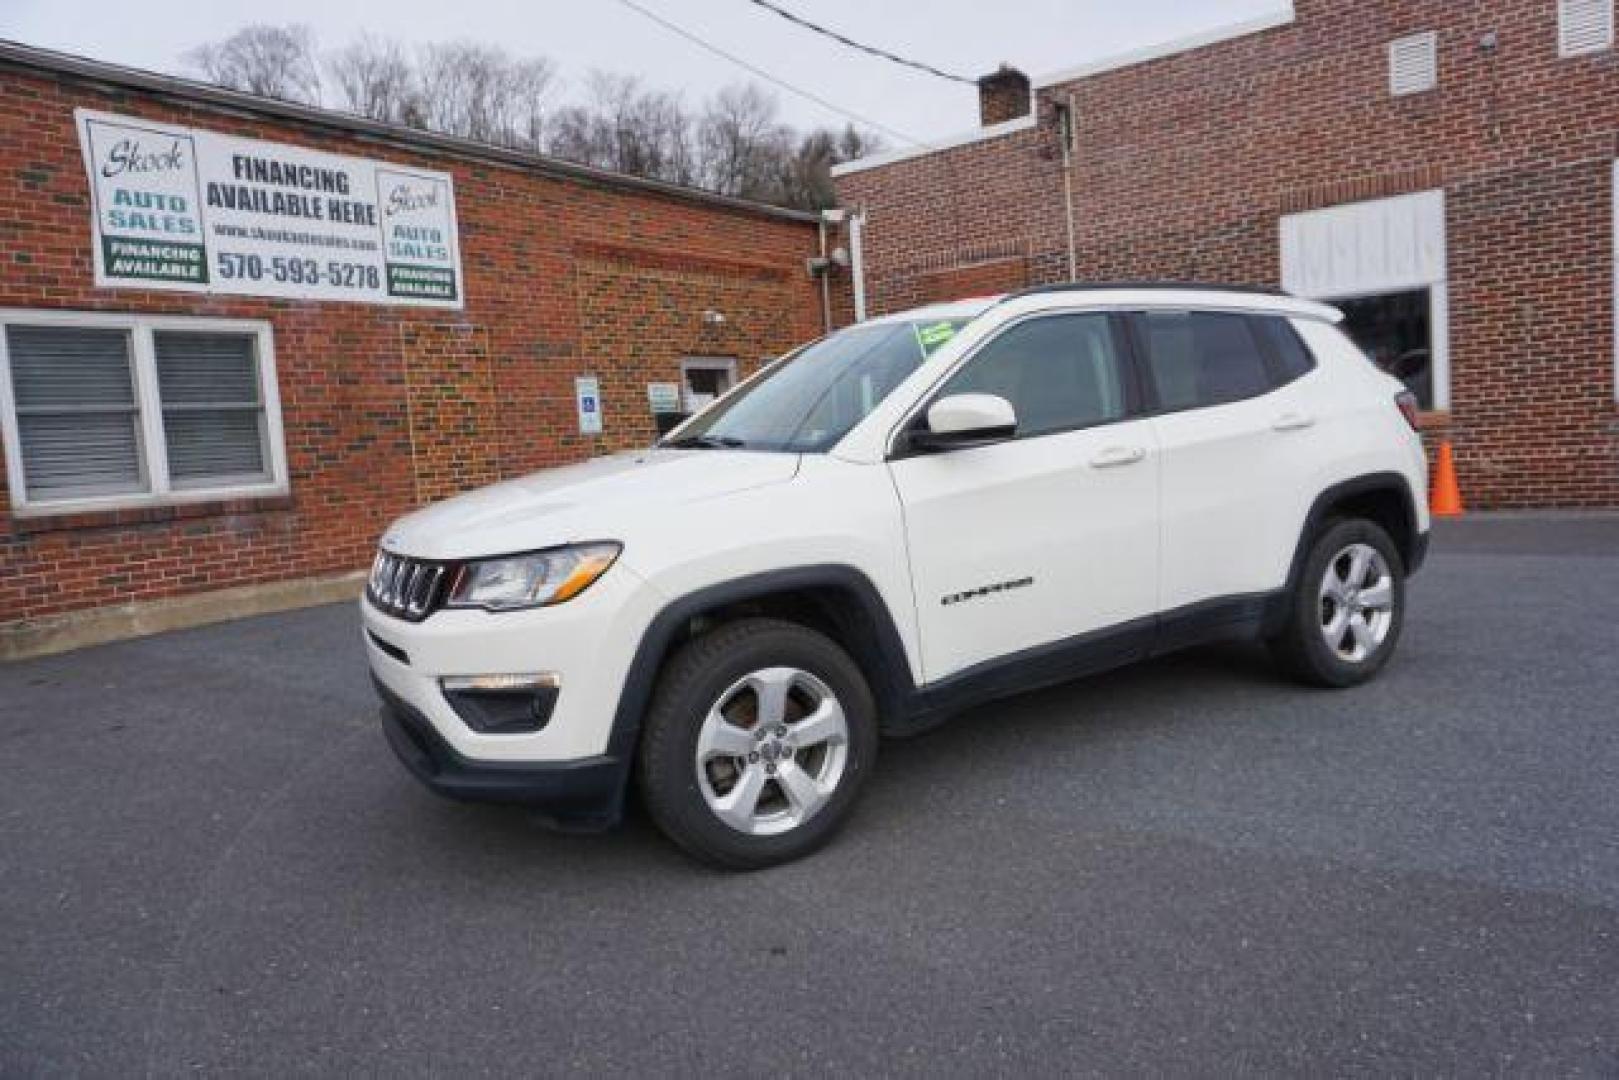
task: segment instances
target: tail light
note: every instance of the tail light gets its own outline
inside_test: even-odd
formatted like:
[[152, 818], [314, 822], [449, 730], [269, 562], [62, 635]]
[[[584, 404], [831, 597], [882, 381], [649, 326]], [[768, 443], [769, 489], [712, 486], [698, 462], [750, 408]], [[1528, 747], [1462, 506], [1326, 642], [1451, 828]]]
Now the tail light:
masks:
[[1403, 391], [1396, 395], [1394, 401], [1399, 410], [1414, 432], [1420, 430], [1419, 420], [1420, 410], [1416, 395], [1409, 391]]

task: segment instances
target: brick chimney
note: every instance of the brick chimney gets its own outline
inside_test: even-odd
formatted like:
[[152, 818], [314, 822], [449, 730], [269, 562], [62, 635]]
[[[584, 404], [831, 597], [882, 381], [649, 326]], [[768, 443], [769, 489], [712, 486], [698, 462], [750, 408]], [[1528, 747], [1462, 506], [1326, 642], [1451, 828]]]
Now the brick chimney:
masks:
[[978, 79], [981, 121], [983, 126], [989, 126], [1029, 115], [1031, 106], [1031, 84], [1027, 75], [1004, 63], [996, 71]]

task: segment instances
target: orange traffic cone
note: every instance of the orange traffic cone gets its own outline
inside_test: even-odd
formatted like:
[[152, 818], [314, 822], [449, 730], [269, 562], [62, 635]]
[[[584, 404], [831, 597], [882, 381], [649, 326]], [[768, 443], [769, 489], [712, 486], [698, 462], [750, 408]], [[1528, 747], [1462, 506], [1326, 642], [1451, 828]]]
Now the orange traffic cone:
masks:
[[1430, 496], [1430, 513], [1436, 517], [1458, 517], [1463, 515], [1464, 508], [1455, 468], [1451, 443], [1447, 440], [1441, 442], [1435, 467]]

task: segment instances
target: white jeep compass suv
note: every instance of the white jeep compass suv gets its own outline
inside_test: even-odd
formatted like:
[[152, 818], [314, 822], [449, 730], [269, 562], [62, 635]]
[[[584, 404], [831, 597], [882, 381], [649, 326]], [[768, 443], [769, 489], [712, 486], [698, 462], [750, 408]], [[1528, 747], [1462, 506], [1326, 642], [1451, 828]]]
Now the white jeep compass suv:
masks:
[[632, 776], [655, 823], [686, 851], [727, 868], [754, 868], [801, 856], [826, 840], [847, 816], [875, 763], [879, 735], [914, 731], [964, 707], [1234, 633], [1261, 635], [1289, 671], [1315, 684], [1344, 687], [1369, 679], [1387, 662], [1402, 629], [1405, 578], [1421, 563], [1428, 540], [1424, 459], [1410, 394], [1370, 364], [1338, 328], [1335, 309], [1283, 296], [1207, 286], [1056, 286], [876, 319], [832, 334], [770, 365], [652, 447], [501, 483], [407, 515], [386, 531], [362, 605], [365, 641], [392, 749], [424, 784], [450, 797], [528, 803], [559, 824], [602, 827], [617, 821]]

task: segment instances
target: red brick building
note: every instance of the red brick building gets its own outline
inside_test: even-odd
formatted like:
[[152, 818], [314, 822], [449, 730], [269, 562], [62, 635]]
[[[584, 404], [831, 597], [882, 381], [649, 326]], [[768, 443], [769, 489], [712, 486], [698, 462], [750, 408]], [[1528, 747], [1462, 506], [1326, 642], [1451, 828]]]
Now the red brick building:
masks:
[[1614, 0], [1298, 0], [1293, 12], [1034, 80], [1016, 110], [1016, 72], [1001, 71], [981, 83], [984, 128], [925, 150], [894, 152], [836, 168], [840, 201], [861, 215], [861, 285], [870, 310], [881, 312], [924, 301], [1068, 279], [1192, 279], [1273, 285], [1340, 304], [1367, 352], [1417, 390], [1429, 411], [1429, 428], [1454, 441], [1465, 494], [1474, 507], [1619, 506], [1619, 411], [1616, 407], [1616, 186], [1619, 175], [1619, 53], [1614, 52]]
[[[805, 267], [824, 239], [810, 216], [15, 46], [0, 45], [0, 441], [0, 655], [84, 641], [181, 619], [143, 619], [181, 596], [231, 589], [213, 615], [262, 606], [252, 590], [302, 580], [352, 582], [388, 520], [412, 507], [487, 482], [602, 452], [645, 444], [655, 435], [653, 401], [700, 398], [823, 329], [823, 291]], [[349, 257], [298, 247], [373, 231], [383, 196], [350, 190], [347, 167], [370, 176], [422, 176], [449, 204], [423, 201], [447, 228], [414, 229], [448, 299], [416, 307], [394, 297], [395, 266], [385, 280]], [[122, 241], [106, 233], [117, 223], [190, 232], [188, 199], [203, 200], [202, 155], [219, 138], [248, 137], [220, 167], [236, 170], [231, 183], [206, 182], [208, 244], [231, 213], [301, 216], [294, 228], [249, 229], [266, 254], [228, 259], [212, 249], [188, 263], [188, 245]], [[105, 173], [146, 174], [110, 195], [91, 183], [86, 140], [106, 135]], [[207, 275], [207, 286], [96, 284], [99, 275], [131, 269], [180, 279]], [[199, 156], [167, 189], [154, 170], [185, 164], [186, 147]], [[382, 290], [389, 294], [361, 302], [329, 296], [340, 287]], [[234, 294], [254, 270], [274, 296]]]

